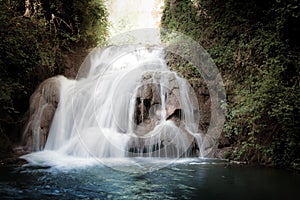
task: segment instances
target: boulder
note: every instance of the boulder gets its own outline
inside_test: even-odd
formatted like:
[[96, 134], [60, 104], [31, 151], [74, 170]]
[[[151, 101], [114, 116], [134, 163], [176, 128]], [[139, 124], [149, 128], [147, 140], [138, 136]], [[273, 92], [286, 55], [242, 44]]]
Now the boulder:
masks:
[[24, 130], [23, 137], [23, 144], [28, 151], [34, 151], [43, 149], [47, 139], [51, 123], [53, 118], [59, 101], [60, 95], [61, 79], [65, 77], [60, 76], [56, 76], [43, 81], [32, 95], [30, 99], [30, 107], [28, 113], [27, 122]]
[[[181, 98], [183, 94], [182, 92], [187, 92], [192, 105], [195, 106], [194, 110], [198, 110], [197, 106], [197, 99], [191, 87], [189, 89], [187, 84], [179, 81], [184, 81], [172, 72], [166, 72], [148, 72], [142, 75], [141, 84], [136, 93], [135, 117], [134, 137], [129, 140], [128, 148], [129, 156], [155, 156], [164, 157], [199, 156], [199, 148], [193, 134], [186, 129], [184, 121], [181, 115], [185, 105]], [[180, 88], [184, 85], [186, 85], [185, 91], [180, 91]], [[165, 117], [165, 122], [161, 124], [161, 117]], [[163, 116], [162, 112], [166, 112]]]

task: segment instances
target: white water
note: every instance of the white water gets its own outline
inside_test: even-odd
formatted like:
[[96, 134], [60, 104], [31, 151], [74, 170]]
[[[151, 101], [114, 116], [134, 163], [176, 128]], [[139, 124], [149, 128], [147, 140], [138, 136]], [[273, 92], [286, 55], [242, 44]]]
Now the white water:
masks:
[[[192, 142], [197, 141], [200, 148], [200, 135], [198, 129], [196, 107], [190, 96], [188, 83], [173, 72], [168, 69], [163, 58], [163, 50], [158, 47], [126, 46], [112, 46], [102, 50], [96, 50], [90, 54], [83, 64], [77, 80], [57, 79], [61, 81], [60, 101], [53, 120], [44, 151], [22, 156], [33, 164], [39, 163], [52, 165], [49, 160], [67, 160], [66, 157], [73, 158], [122, 158], [130, 156], [149, 157], [171, 157], [176, 158], [188, 156], [187, 151], [190, 151]], [[152, 76], [147, 80], [149, 84], [153, 84], [158, 87], [160, 104], [155, 104], [155, 113], [149, 113], [150, 118], [155, 124], [151, 130], [146, 131], [147, 124], [143, 121], [137, 125], [135, 118], [137, 99], [139, 88], [144, 86], [142, 81], [144, 76]], [[168, 96], [173, 86], [168, 85], [170, 77], [176, 81], [179, 92], [176, 97], [182, 110], [179, 127], [173, 120], [167, 120], [167, 114], [168, 104]]]
[[[191, 154], [201, 156], [201, 138], [198, 127], [199, 116], [197, 111], [198, 107], [190, 87], [186, 81], [168, 69], [163, 57], [163, 50], [158, 46], [151, 46], [147, 44], [161, 45], [159, 29], [151, 29], [129, 32], [119, 37], [119, 33], [137, 29], [158, 27], [160, 22], [162, 0], [154, 0], [145, 2], [140, 0], [134, 0], [120, 1], [107, 1], [107, 6], [110, 14], [109, 18], [111, 22], [110, 33], [114, 37], [111, 43], [119, 46], [111, 46], [105, 49], [96, 49], [89, 55], [81, 67], [76, 80], [69, 80], [65, 78], [57, 79], [61, 82], [60, 101], [51, 125], [47, 141], [43, 150], [22, 157], [28, 160], [31, 164], [77, 166], [81, 163], [92, 164], [96, 161], [89, 159], [94, 158], [101, 161], [114, 158], [115, 159], [130, 157], [145, 157], [176, 158], [185, 157]], [[137, 97], [143, 84], [143, 76], [151, 76], [147, 84], [156, 85], [159, 92], [159, 103], [152, 106], [146, 114], [150, 118], [144, 121], [143, 109], [141, 109], [142, 122], [138, 124], [135, 119], [137, 111]], [[175, 94], [181, 113], [178, 120], [168, 119], [168, 114], [172, 108], [172, 102], [168, 102], [168, 95], [170, 95], [170, 79], [176, 79], [176, 88], [180, 91]], [[141, 46], [133, 45], [120, 46], [123, 42], [128, 45], [133, 37], [135, 44], [141, 43], [146, 45]], [[38, 118], [34, 123], [40, 128], [40, 122]], [[39, 132], [34, 135], [39, 142]], [[148, 128], [150, 119], [152, 128]]]

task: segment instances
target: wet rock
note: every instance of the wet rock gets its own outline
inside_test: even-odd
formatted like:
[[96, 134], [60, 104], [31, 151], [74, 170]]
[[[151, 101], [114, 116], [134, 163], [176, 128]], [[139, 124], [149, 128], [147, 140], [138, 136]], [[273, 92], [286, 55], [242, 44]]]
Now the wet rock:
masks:
[[143, 137], [139, 137], [139, 136], [131, 138], [128, 145], [128, 156], [133, 156], [133, 157], [137, 156], [152, 157], [184, 157], [199, 156], [199, 148], [195, 139], [193, 135], [187, 131], [184, 127], [180, 127], [176, 126], [173, 122], [169, 121], [164, 124], [161, 124], [147, 134], [143, 135]]
[[[135, 120], [137, 125], [137, 129], [141, 130], [141, 124], [146, 127], [143, 129], [148, 131], [153, 129], [161, 119], [161, 114], [162, 110], [161, 109], [163, 97], [165, 102], [165, 110], [166, 114], [165, 119], [169, 119], [173, 115], [176, 110], [181, 110], [180, 100], [179, 102], [180, 94], [179, 87], [174, 74], [172, 73], [167, 74], [167, 77], [163, 77], [162, 73], [154, 72], [151, 73], [149, 72], [143, 75], [141, 85], [138, 89], [136, 99], [136, 103]], [[164, 97], [161, 96], [162, 90], [165, 90], [166, 96]], [[167, 80], [163, 81], [160, 79], [164, 78]]]
[[[197, 111], [197, 99], [191, 87], [190, 89], [187, 84], [179, 81], [184, 81], [175, 75], [177, 74], [170, 72], [147, 72], [142, 76], [141, 85], [138, 89], [136, 94], [135, 117], [136, 124], [133, 130], [137, 137], [131, 139], [128, 145], [129, 156], [151, 156], [168, 157], [195, 156], [199, 156], [199, 148], [193, 134], [186, 129], [182, 111], [186, 109], [183, 104], [190, 104], [191, 110], [198, 114]], [[182, 96], [187, 95], [189, 100], [188, 102], [182, 102]]]
[[37, 89], [32, 95], [30, 99], [30, 105], [28, 117], [25, 129], [23, 135], [23, 143], [26, 148], [30, 151], [43, 149], [46, 142], [51, 123], [60, 98], [60, 79], [64, 78], [61, 76], [56, 76], [48, 79], [41, 83]]

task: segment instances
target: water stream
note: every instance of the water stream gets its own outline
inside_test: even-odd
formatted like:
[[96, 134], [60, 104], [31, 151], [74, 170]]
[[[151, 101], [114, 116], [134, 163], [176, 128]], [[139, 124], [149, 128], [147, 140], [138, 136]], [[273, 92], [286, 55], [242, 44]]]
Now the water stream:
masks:
[[[197, 99], [188, 82], [169, 69], [164, 60], [164, 49], [160, 44], [160, 30], [131, 34], [116, 38], [119, 44], [133, 36], [146, 41], [149, 35], [151, 45], [137, 42], [133, 45], [113, 45], [106, 48], [96, 49], [89, 55], [81, 67], [76, 80], [70, 80], [61, 76], [53, 80], [59, 87], [59, 101], [47, 138], [42, 132], [41, 118], [47, 105], [39, 106], [37, 114], [30, 123], [33, 127], [32, 142], [28, 143], [35, 152], [22, 156], [29, 163], [23, 166], [14, 166], [0, 167], [0, 199], [198, 199], [290, 199], [299, 195], [300, 175], [295, 173], [279, 170], [257, 167], [229, 165], [228, 161], [203, 158], [211, 150], [222, 129], [224, 121], [223, 112], [220, 112], [220, 99], [226, 99], [217, 85], [223, 85], [219, 73], [207, 53], [202, 57], [182, 56], [192, 62], [203, 65], [202, 74], [209, 79], [208, 89], [212, 98], [212, 114], [213, 126], [209, 127], [205, 138], [199, 129], [199, 111]], [[110, 20], [115, 23], [110, 31], [112, 35], [133, 28], [147, 28], [142, 26], [146, 24], [157, 27], [160, 14], [156, 7], [163, 1], [148, 1], [150, 9], [131, 15], [119, 11], [124, 11], [124, 5], [135, 10], [133, 5], [139, 8], [145, 8], [141, 0], [117, 1], [107, 5], [111, 13]], [[176, 43], [168, 49], [178, 54], [188, 52], [184, 46], [194, 46], [183, 36], [184, 45]], [[204, 50], [198, 48], [187, 48], [202, 54]], [[156, 19], [150, 19], [154, 12]], [[131, 19], [123, 18], [128, 15]]]
[[[193, 199], [197, 200], [201, 199], [208, 200], [222, 199], [227, 200], [238, 200], [243, 199], [247, 200], [260, 199], [264, 200], [269, 199], [275, 200], [290, 199], [296, 199], [299, 195], [300, 175], [285, 171], [273, 169], [247, 166], [228, 166], [228, 164], [217, 160], [203, 160], [196, 158], [191, 159], [183, 159], [157, 171], [144, 173], [142, 171], [138, 171], [131, 173], [115, 170], [104, 165], [100, 165], [83, 168], [63, 169], [52, 168], [12, 167], [0, 168], [0, 193], [1, 199], [107, 199]], [[118, 164], [125, 168], [132, 168], [131, 164], [128, 161], [124, 160]]]
[[[51, 157], [57, 162], [68, 156], [72, 158], [94, 158], [98, 159], [107, 158], [140, 157], [168, 157], [179, 158], [189, 156], [201, 156], [201, 135], [198, 128], [199, 115], [196, 98], [188, 82], [169, 69], [164, 60], [163, 48], [156, 46], [150, 47], [131, 45], [112, 46], [92, 52], [81, 68], [77, 80], [70, 80], [63, 77], [56, 80], [61, 84], [60, 93], [60, 98], [44, 148], [40, 151], [26, 155], [22, 157], [31, 163], [44, 165], [47, 163], [51, 166]], [[32, 123], [39, 127], [42, 120], [34, 118]], [[40, 136], [36, 134], [37, 139], [33, 139], [33, 146], [42, 146], [34, 143], [39, 141]], [[41, 105], [38, 109], [44, 108]]]
[[58, 79], [61, 83], [61, 98], [51, 126], [50, 132], [44, 149], [27, 155], [23, 156], [29, 163], [21, 167], [0, 167], [0, 194], [2, 199], [198, 199], [292, 199], [299, 194], [300, 176], [296, 173], [280, 170], [249, 166], [230, 165], [227, 161], [201, 158], [201, 151], [196, 155], [190, 154], [194, 150], [200, 150], [202, 143], [202, 135], [197, 130], [198, 115], [196, 111], [192, 93], [188, 92], [190, 87], [186, 81], [168, 69], [163, 58], [163, 49], [159, 47], [112, 46], [98, 52], [97, 50], [89, 56], [79, 72], [77, 80], [68, 80], [62, 77]]

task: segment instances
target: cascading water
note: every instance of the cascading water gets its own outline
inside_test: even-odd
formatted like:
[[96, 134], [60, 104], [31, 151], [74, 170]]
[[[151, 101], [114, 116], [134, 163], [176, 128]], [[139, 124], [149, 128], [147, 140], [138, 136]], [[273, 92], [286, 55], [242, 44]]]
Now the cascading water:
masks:
[[[111, 46], [105, 49], [95, 50], [88, 57], [83, 64], [76, 80], [69, 80], [65, 78], [56, 79], [60, 82], [60, 99], [51, 126], [43, 152], [51, 152], [60, 155], [82, 158], [94, 157], [99, 158], [144, 157], [171, 157], [175, 158], [199, 155], [199, 148], [201, 144], [200, 135], [198, 131], [198, 122], [197, 101], [188, 83], [174, 72], [169, 70], [163, 58], [163, 48], [156, 46], [149, 46], [126, 45], [122, 46]], [[30, 154], [23, 157], [32, 162], [35, 154]], [[31, 123], [38, 127], [41, 120], [37, 120]]]
[[[30, 118], [25, 130], [25, 145], [29, 151], [39, 151], [22, 157], [34, 164], [59, 165], [68, 161], [78, 164], [80, 158], [97, 158], [102, 160], [108, 158], [138, 158], [142, 157], [173, 158], [196, 156], [202, 156], [203, 151], [208, 151], [213, 140], [199, 133], [199, 115], [197, 98], [186, 80], [180, 77], [169, 69], [164, 60], [164, 50], [180, 55], [197, 66], [203, 61], [197, 56], [185, 56], [186, 45], [193, 47], [196, 46], [184, 38], [184, 45], [179, 45], [175, 40], [163, 46], [160, 35], [162, 30], [150, 28], [127, 32], [112, 38], [112, 46], [92, 51], [81, 66], [76, 80], [70, 80], [60, 76], [44, 82], [35, 93], [31, 99]], [[131, 26], [135, 28], [158, 27], [160, 19], [162, 0], [152, 0], [146, 8], [141, 0], [126, 0], [126, 5], [132, 8], [127, 13], [124, 12], [123, 1], [106, 1], [112, 25], [110, 32], [111, 35], [127, 30]], [[126, 23], [126, 27], [120, 26], [120, 22]], [[194, 48], [198, 52], [202, 52], [202, 49]], [[177, 38], [171, 33], [171, 39]]]

